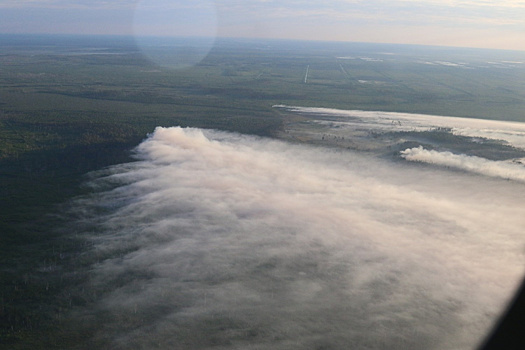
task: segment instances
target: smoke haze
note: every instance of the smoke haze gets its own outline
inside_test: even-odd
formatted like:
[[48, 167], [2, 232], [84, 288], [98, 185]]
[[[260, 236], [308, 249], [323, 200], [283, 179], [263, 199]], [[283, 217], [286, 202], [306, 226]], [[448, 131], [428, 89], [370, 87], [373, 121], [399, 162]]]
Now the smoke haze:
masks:
[[515, 147], [525, 148], [525, 123], [471, 118], [465, 118], [422, 114], [376, 111], [344, 110], [327, 108], [275, 105], [274, 108], [279, 108], [293, 113], [312, 117], [316, 123], [322, 123], [347, 129], [358, 128], [378, 132], [422, 132], [434, 129], [447, 129], [453, 135], [469, 137], [475, 140], [497, 140]]
[[[346, 150], [304, 146], [273, 140], [216, 131], [177, 128], [158, 128], [136, 149], [138, 161], [97, 172], [91, 183], [96, 193], [77, 200], [74, 208], [81, 218], [74, 229], [92, 240], [96, 263], [91, 266], [89, 286], [98, 296], [93, 306], [77, 310], [75, 318], [98, 324], [94, 339], [113, 348], [246, 349], [467, 349], [475, 348], [495, 321], [513, 293], [523, 274], [523, 183], [425, 167], [409, 162], [395, 162]], [[407, 150], [406, 157], [425, 153], [424, 149]]]
[[401, 156], [407, 160], [427, 163], [451, 167], [483, 175], [509, 179], [525, 182], [525, 168], [523, 163], [517, 161], [513, 162], [493, 161], [474, 156], [469, 156], [462, 154], [457, 155], [450, 152], [440, 152], [432, 150], [426, 150], [420, 146], [416, 148], [407, 149], [401, 152]]

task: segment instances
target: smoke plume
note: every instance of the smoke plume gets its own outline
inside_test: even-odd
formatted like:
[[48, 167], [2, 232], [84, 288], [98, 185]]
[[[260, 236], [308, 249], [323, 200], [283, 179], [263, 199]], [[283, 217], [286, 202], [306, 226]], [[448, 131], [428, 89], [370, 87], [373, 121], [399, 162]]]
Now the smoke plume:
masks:
[[402, 157], [408, 160], [413, 161], [433, 164], [451, 167], [479, 174], [484, 175], [525, 182], [525, 166], [520, 162], [494, 161], [479, 157], [473, 156], [469, 156], [462, 154], [455, 154], [451, 152], [440, 152], [433, 150], [426, 150], [420, 146], [416, 148], [407, 149], [401, 152]]
[[[523, 274], [523, 184], [440, 169], [433, 169], [361, 155], [352, 151], [296, 145], [280, 141], [216, 131], [178, 128], [158, 128], [136, 149], [138, 161], [110, 168], [95, 174], [91, 184], [96, 192], [75, 202], [77, 212], [82, 214], [75, 227], [93, 242], [94, 263], [91, 267], [89, 286], [99, 294], [93, 305], [77, 311], [77, 318], [96, 323], [95, 341], [112, 348], [244, 349], [470, 349], [476, 346], [498, 317]], [[405, 157], [420, 157], [430, 151], [415, 149], [405, 151]], [[430, 153], [431, 160], [443, 155]]]

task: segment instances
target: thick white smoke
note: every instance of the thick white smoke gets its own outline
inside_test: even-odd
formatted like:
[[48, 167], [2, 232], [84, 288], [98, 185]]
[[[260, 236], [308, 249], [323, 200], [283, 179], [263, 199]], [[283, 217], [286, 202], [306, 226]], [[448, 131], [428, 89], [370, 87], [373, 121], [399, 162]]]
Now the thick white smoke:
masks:
[[247, 349], [469, 349], [475, 347], [503, 309], [523, 274], [523, 184], [481, 177], [472, 178], [463, 173], [429, 169], [364, 157], [351, 152], [299, 146], [278, 141], [208, 130], [173, 128], [159, 128], [136, 149], [139, 161], [108, 169], [109, 174], [94, 181], [94, 186], [117, 186], [78, 201], [79, 209], [97, 209], [97, 214], [87, 218], [100, 262], [93, 266], [91, 284], [103, 295], [89, 314], [97, 321], [97, 341], [109, 343], [112, 348]]
[[402, 157], [410, 161], [422, 162], [455, 168], [483, 175], [497, 177], [525, 182], [525, 166], [521, 163], [505, 161], [492, 161], [484, 158], [473, 156], [469, 156], [462, 154], [455, 154], [451, 152], [440, 152], [433, 150], [427, 150], [420, 146], [419, 147], [407, 149], [401, 152]]

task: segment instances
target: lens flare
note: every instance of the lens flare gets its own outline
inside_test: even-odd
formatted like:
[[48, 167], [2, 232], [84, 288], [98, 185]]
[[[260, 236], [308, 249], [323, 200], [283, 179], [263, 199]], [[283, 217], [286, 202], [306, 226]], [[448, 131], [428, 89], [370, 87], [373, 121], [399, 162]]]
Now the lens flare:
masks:
[[136, 6], [134, 16], [134, 34], [138, 47], [149, 60], [162, 67], [173, 68], [183, 68], [196, 65], [206, 57], [214, 44], [217, 32], [217, 16], [214, 2], [206, 0], [193, 1], [189, 4], [185, 1], [178, 0], [174, 1], [158, 0], [141, 0]]

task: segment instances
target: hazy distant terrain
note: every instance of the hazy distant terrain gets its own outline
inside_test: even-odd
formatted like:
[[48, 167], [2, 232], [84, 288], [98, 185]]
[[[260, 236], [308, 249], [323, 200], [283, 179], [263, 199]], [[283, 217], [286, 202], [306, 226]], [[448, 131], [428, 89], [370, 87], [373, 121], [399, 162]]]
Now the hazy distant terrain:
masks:
[[182, 54], [185, 63], [195, 55], [181, 40], [157, 47], [162, 66], [149, 61], [129, 37], [0, 36], [0, 178], [2, 182], [0, 216], [2, 269], [0, 346], [11, 349], [99, 348], [264, 349], [470, 349], [480, 342], [510, 296], [523, 273], [523, 191], [525, 184], [525, 54], [518, 52], [412, 46], [219, 39], [203, 61], [181, 69], [175, 58]]
[[360, 151], [394, 159], [398, 158], [458, 168], [476, 173], [521, 181], [525, 181], [523, 170], [525, 162], [525, 124], [513, 122], [404, 113], [388, 112], [296, 107], [281, 105], [273, 106], [290, 114], [284, 118], [285, 123], [280, 137], [289, 140]]

